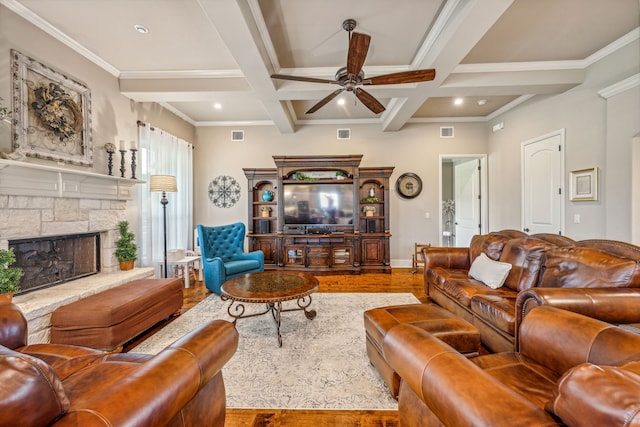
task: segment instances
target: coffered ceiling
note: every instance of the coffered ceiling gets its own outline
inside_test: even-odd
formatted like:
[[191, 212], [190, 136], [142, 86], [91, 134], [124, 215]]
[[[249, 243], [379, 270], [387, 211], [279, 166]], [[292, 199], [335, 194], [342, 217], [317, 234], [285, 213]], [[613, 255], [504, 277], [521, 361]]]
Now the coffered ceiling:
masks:
[[[400, 130], [408, 121], [485, 121], [533, 96], [561, 93], [585, 81], [586, 66], [640, 36], [639, 0], [256, 0], [0, 0], [0, 3], [90, 59], [119, 79], [121, 92], [135, 101], [157, 102], [196, 126], [273, 124], [283, 133], [292, 133], [300, 126], [311, 123], [377, 123], [382, 131]], [[347, 64], [348, 34], [341, 25], [348, 17], [358, 21], [355, 31], [371, 35], [371, 44], [363, 67], [366, 76], [433, 67], [437, 75], [432, 82], [366, 87], [387, 109], [376, 116], [346, 91], [315, 113], [305, 115], [305, 111], [336, 89], [337, 85], [271, 79], [272, 73], [285, 74], [333, 80], [337, 70]], [[148, 34], [141, 34], [133, 28], [138, 24], [147, 27]], [[463, 99], [462, 105], [453, 105], [455, 97]]]

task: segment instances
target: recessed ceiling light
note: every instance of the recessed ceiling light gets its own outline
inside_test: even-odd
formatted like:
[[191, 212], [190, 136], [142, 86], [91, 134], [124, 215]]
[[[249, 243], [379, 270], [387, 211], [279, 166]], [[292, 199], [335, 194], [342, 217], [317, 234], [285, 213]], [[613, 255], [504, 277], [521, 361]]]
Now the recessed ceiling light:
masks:
[[454, 101], [454, 105], [462, 105], [463, 103], [463, 99], [461, 98], [456, 98]]
[[485, 99], [481, 99], [477, 101], [477, 104], [480, 106], [482, 106], [486, 104], [487, 102], [487, 100]]
[[149, 29], [143, 25], [139, 24], [135, 24], [134, 27], [134, 28], [137, 32], [141, 34], [145, 34], [149, 33]]
[[222, 108], [222, 105], [219, 103], [214, 103], [213, 107], [218, 110]]

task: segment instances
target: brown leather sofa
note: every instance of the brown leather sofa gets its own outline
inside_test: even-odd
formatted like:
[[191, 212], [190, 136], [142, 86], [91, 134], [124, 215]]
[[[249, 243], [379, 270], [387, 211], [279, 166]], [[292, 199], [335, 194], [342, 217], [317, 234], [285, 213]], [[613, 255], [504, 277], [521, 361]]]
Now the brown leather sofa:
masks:
[[[469, 248], [447, 248], [433, 247], [423, 248], [425, 288], [429, 299], [480, 329], [482, 344], [492, 352], [515, 350], [518, 325], [524, 315], [535, 306], [550, 304], [616, 324], [640, 324], [640, 247], [628, 243], [606, 240], [574, 241], [567, 237], [550, 234], [529, 235], [516, 230], [503, 230], [473, 237]], [[472, 264], [482, 252], [491, 260], [507, 263], [512, 266], [503, 286], [494, 289], [468, 276]]]
[[88, 348], [62, 344], [39, 344], [27, 345], [27, 322], [19, 307], [10, 303], [2, 303], [0, 309], [0, 427], [9, 426], [35, 427], [50, 426], [114, 427], [119, 426], [155, 427], [162, 426], [224, 426], [226, 399], [221, 369], [237, 350], [238, 334], [232, 324], [223, 320], [211, 321], [178, 340], [154, 356], [140, 354], [120, 353], [111, 354]]
[[400, 426], [549, 426], [553, 425], [584, 426], [640, 426], [640, 335], [586, 316], [549, 306], [533, 308], [524, 319], [520, 332], [520, 350], [485, 355], [469, 359], [429, 333], [412, 324], [399, 324], [388, 331], [383, 343], [384, 356], [390, 365], [402, 377], [398, 406]]

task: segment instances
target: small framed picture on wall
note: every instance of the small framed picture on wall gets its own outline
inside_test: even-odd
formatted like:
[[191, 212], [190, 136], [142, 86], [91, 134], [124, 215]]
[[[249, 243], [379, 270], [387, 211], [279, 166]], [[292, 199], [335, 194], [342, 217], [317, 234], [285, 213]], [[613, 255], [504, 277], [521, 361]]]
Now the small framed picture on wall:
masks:
[[570, 171], [570, 201], [593, 201], [598, 200], [598, 167], [593, 168]]

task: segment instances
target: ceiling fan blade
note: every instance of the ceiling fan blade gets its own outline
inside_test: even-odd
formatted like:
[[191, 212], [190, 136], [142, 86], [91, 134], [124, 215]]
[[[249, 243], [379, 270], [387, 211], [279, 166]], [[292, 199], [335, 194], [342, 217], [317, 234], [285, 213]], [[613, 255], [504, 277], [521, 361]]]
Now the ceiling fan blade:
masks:
[[376, 114], [382, 113], [386, 108], [374, 97], [370, 94], [364, 90], [360, 88], [355, 88], [354, 93], [359, 100], [369, 109]]
[[363, 80], [363, 84], [377, 85], [411, 83], [430, 81], [434, 79], [436, 73], [435, 69], [423, 69], [421, 70], [414, 70], [410, 71], [387, 74], [373, 77]]
[[321, 100], [316, 104], [308, 110], [307, 110], [305, 114], [311, 114], [317, 111], [333, 99], [339, 94], [345, 90], [344, 88], [341, 88], [336, 90]]
[[287, 80], [298, 81], [318, 83], [325, 83], [336, 84], [340, 82], [333, 80], [321, 79], [317, 78], [305, 77], [288, 75], [274, 74], [270, 76], [271, 78]]
[[369, 35], [353, 32], [351, 36], [349, 47], [347, 62], [347, 73], [353, 75], [358, 76], [364, 64], [369, 47], [371, 37]]

